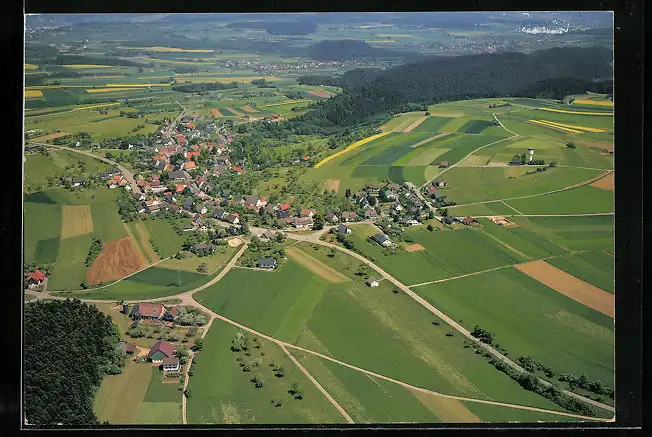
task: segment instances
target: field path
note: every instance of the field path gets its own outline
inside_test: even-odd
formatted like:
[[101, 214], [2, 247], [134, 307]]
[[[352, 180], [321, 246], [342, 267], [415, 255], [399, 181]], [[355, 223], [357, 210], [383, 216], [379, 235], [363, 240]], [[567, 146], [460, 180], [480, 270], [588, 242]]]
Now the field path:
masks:
[[280, 347], [306, 377], [315, 385], [342, 415], [348, 423], [355, 423], [353, 420], [344, 409], [319, 383], [301, 364], [288, 350], [283, 344], [279, 344]]

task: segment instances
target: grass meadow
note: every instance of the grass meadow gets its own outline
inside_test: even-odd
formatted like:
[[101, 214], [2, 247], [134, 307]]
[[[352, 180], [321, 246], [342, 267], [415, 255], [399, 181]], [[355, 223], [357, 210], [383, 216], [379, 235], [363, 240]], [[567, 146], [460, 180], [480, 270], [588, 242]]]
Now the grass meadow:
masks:
[[548, 263], [588, 283], [613, 294], [615, 291], [615, 260], [614, 256], [604, 251], [594, 251], [568, 254], [548, 260]]

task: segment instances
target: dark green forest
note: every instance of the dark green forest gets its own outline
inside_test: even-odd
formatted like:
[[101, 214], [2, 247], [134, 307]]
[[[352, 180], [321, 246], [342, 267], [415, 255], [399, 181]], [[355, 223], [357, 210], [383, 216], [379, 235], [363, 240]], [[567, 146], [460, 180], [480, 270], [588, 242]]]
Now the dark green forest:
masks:
[[64, 425], [98, 425], [98, 420], [93, 410], [93, 397], [104, 375], [121, 373], [126, 355], [117, 347], [119, 340], [119, 333], [110, 316], [105, 315], [95, 307], [77, 300], [37, 302], [25, 306], [24, 323], [24, 398], [25, 416], [30, 424], [49, 425], [60, 423]]

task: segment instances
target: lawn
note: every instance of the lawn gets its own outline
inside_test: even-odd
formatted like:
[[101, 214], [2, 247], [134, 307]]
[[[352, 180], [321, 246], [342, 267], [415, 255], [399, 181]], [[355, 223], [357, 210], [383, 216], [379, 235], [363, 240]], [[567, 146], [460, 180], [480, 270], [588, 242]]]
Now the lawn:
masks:
[[523, 227], [542, 236], [556, 245], [569, 250], [580, 250], [601, 249], [614, 251], [614, 216], [561, 217], [516, 217], [510, 218], [516, 223]]
[[[181, 405], [182, 395], [178, 388], [180, 384], [178, 383], [163, 383], [163, 371], [158, 369], [157, 367], [153, 367], [151, 377], [147, 391], [143, 400], [144, 402], [159, 403], [178, 403], [179, 408]], [[179, 422], [181, 421], [181, 417], [179, 417]]]
[[507, 349], [512, 359], [522, 356], [530, 356], [552, 368], [557, 373], [586, 374], [590, 380], [600, 380], [606, 385], [612, 387], [614, 374], [614, 342], [613, 319], [595, 311], [551, 289], [513, 268], [509, 268], [445, 282], [418, 287], [413, 290], [470, 330], [477, 325], [495, 334], [495, 342]]
[[89, 189], [81, 188], [77, 188], [70, 190], [63, 188], [59, 188], [48, 190], [45, 192], [52, 202], [64, 205], [83, 205], [104, 202], [116, 201], [120, 191], [116, 189], [110, 189], [105, 186], [100, 187]]
[[85, 279], [87, 267], [85, 261], [91, 246], [92, 239], [94, 234], [86, 234], [60, 240], [60, 247], [53, 272], [48, 282], [48, 291], [59, 290], [72, 290], [81, 289], [80, 285]]
[[410, 228], [406, 232], [413, 240], [425, 247], [425, 250], [408, 253], [399, 249], [395, 254], [385, 255], [379, 245], [368, 241], [357, 234], [354, 228], [349, 238], [361, 252], [371, 259], [383, 269], [407, 285], [447, 278], [525, 261], [526, 259], [499, 243], [489, 236], [477, 230], [468, 229], [428, 231], [422, 227], [417, 228]]
[[[170, 424], [182, 424], [182, 407], [181, 402], [141, 402], [135, 422], [138, 424], [156, 425], [158, 426]], [[179, 396], [181, 396], [181, 391], [176, 391]], [[171, 384], [175, 387], [178, 385]]]
[[194, 272], [190, 272], [178, 270], [173, 270], [157, 267], [150, 267], [128, 278], [130, 282], [132, 282], [158, 286], [168, 286], [172, 285], [182, 287], [186, 286], [189, 284], [198, 282], [206, 279], [206, 275]]
[[517, 209], [524, 214], [567, 214], [600, 213], [614, 212], [614, 192], [590, 186], [582, 186], [574, 189], [550, 194], [528, 199], [517, 199], [505, 201], [511, 206]]
[[445, 146], [451, 148], [447, 152], [438, 156], [431, 164], [437, 165], [443, 161], [449, 162], [449, 164], [453, 164], [459, 161], [472, 152], [482, 146], [495, 142], [507, 137], [508, 135], [501, 136], [479, 135], [456, 135], [454, 141], [448, 141]]
[[199, 257], [189, 252], [184, 252], [185, 258], [178, 260], [173, 258], [165, 261], [157, 266], [161, 268], [175, 270], [180, 270], [188, 272], [197, 272], [197, 268], [200, 263], [205, 263], [207, 266], [207, 274], [213, 275], [224, 266], [238, 249], [227, 246], [219, 246], [216, 253], [210, 256], [203, 257]]
[[[60, 237], [61, 227], [61, 209], [60, 205], [45, 203], [32, 203], [24, 202], [24, 254], [26, 263], [30, 263], [36, 261], [43, 262], [47, 259], [56, 258], [59, 252], [55, 253], [53, 247], [55, 243], [39, 243], [39, 241], [51, 241]], [[40, 251], [36, 250], [40, 247]]]
[[615, 257], [603, 251], [587, 251], [587, 252], [568, 254], [555, 258], [547, 260], [548, 263], [588, 283], [613, 294], [615, 291]]
[[549, 256], [566, 254], [568, 251], [552, 243], [546, 238], [528, 230], [529, 229], [523, 227], [513, 228], [505, 228], [494, 223], [487, 219], [481, 219], [479, 220], [484, 227], [482, 231], [492, 236], [508, 246], [512, 247], [532, 259], [541, 259]]
[[[469, 205], [456, 206], [448, 207], [449, 214], [455, 216], [482, 216], [505, 215], [517, 214], [514, 210], [500, 201], [495, 202], [491, 202]], [[442, 190], [440, 191], [443, 195], [447, 195], [447, 190]]]
[[170, 256], [180, 251], [185, 238], [183, 235], [179, 235], [173, 230], [172, 226], [168, 220], [160, 219], [155, 220], [148, 220], [142, 221], [149, 232], [160, 251], [160, 256], [163, 258]]
[[104, 243], [111, 241], [120, 239], [128, 236], [123, 223], [117, 209], [117, 204], [114, 202], [100, 202], [91, 204], [91, 209], [94, 232], [102, 241]]
[[[247, 334], [250, 347], [250, 357], [243, 353], [230, 351], [231, 342], [235, 339], [238, 329], [217, 319], [204, 339], [204, 346], [192, 366], [194, 374], [190, 379], [188, 388], [191, 394], [188, 400], [187, 415], [189, 424], [228, 424], [341, 423], [345, 420], [340, 414], [290, 360], [278, 346], [259, 337], [260, 348], [254, 348], [253, 340], [254, 336]], [[288, 392], [291, 388], [293, 382], [297, 382], [302, 396], [301, 400], [294, 399]], [[250, 372], [243, 372], [236, 360], [239, 356], [250, 368]], [[284, 377], [274, 377], [273, 366], [283, 366]], [[251, 381], [254, 376], [263, 381], [263, 386], [257, 389]], [[254, 360], [259, 364], [255, 367]]]
[[107, 421], [111, 424], [131, 424], [142, 423], [137, 420], [138, 412], [148, 387], [153, 369], [150, 364], [136, 363], [130, 360], [126, 360], [125, 366], [121, 374], [105, 376], [94, 398], [93, 409], [100, 422]]
[[446, 117], [441, 117], [429, 116], [426, 120], [419, 124], [414, 130], [414, 132], [430, 132], [428, 133], [436, 132], [440, 132], [441, 127], [448, 122], [452, 120], [452, 118]]
[[[510, 198], [544, 193], [564, 188], [590, 179], [601, 174], [601, 170], [595, 170], [571, 168], [549, 168], [543, 172], [536, 172], [534, 168], [520, 167], [484, 167], [480, 168], [466, 167], [458, 167], [450, 169], [442, 178], [447, 180], [449, 187], [446, 191], [448, 198], [459, 204]], [[536, 205], [540, 203], [542, 198], [518, 200], [519, 205], [529, 204]], [[528, 175], [526, 171], [535, 171]]]

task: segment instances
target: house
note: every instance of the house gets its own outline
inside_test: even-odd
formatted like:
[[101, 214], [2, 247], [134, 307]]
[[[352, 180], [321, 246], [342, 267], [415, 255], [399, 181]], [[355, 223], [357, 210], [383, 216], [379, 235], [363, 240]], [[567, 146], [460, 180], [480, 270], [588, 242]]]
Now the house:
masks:
[[26, 283], [27, 283], [29, 289], [33, 289], [39, 286], [45, 280], [46, 276], [44, 273], [37, 269], [33, 272], [32, 272], [28, 275]]
[[194, 203], [193, 199], [190, 197], [188, 197], [184, 202], [183, 207], [188, 210], [192, 210]]
[[284, 204], [280, 204], [279, 207], [281, 210], [282, 211], [287, 211], [292, 206], [288, 203], [282, 203]]
[[135, 343], [124, 343], [123, 349], [125, 353], [129, 354], [131, 355], [135, 353], [137, 346]]
[[399, 184], [395, 183], [391, 183], [387, 185], [387, 187], [388, 189], [394, 191], [399, 191], [401, 187], [400, 186]]
[[258, 264], [260, 268], [273, 269], [277, 268], [277, 262], [275, 258], [271, 257], [260, 257], [262, 258], [258, 258]]
[[277, 208], [275, 205], [269, 203], [264, 207], [264, 211], [269, 214], [274, 214]]
[[398, 195], [394, 191], [390, 190], [386, 190], [384, 193], [383, 197], [387, 200], [390, 201], [394, 201], [398, 199]]
[[193, 171], [197, 169], [197, 166], [195, 162], [193, 161], [186, 161], [182, 164], [182, 168], [186, 170]]
[[463, 225], [472, 226], [479, 225], [479, 221], [476, 220], [471, 217], [467, 217], [462, 220]]
[[456, 217], [450, 216], [445, 216], [442, 221], [443, 221], [444, 224], [451, 225], [455, 223], [459, 223], [459, 221]]
[[166, 372], [175, 372], [179, 371], [180, 367], [180, 362], [178, 358], [176, 357], [169, 357], [162, 360], [163, 371]]
[[379, 285], [379, 284], [378, 280], [373, 279], [369, 278], [365, 283], [367, 286], [372, 287], [378, 287]]
[[185, 174], [183, 171], [177, 170], [178, 171], [174, 171], [168, 172], [168, 176], [170, 180], [181, 181], [181, 180], [185, 180]]
[[425, 191], [426, 191], [426, 194], [432, 197], [433, 196], [437, 193], [437, 189], [433, 186], [428, 186]]
[[220, 219], [220, 220], [224, 217], [226, 213], [224, 210], [219, 209], [214, 211], [212, 216], [216, 219]]
[[446, 180], [436, 180], [434, 183], [436, 187], [447, 187], [448, 185]]
[[167, 321], [174, 321], [176, 317], [177, 317], [179, 312], [177, 307], [172, 307], [166, 312], [163, 319]]
[[72, 183], [76, 188], [76, 186], [85, 185], [86, 181], [87, 180], [83, 177], [75, 177], [72, 179]]
[[262, 198], [259, 196], [255, 195], [251, 195], [246, 198], [244, 202], [244, 206], [251, 209], [258, 209], [261, 207], [265, 206], [267, 203], [266, 198]]
[[346, 211], [342, 213], [342, 219], [344, 222], [357, 221], [358, 217], [357, 213], [352, 211]]
[[293, 222], [294, 227], [298, 229], [303, 229], [312, 228], [313, 225], [313, 221], [311, 217], [302, 217], [298, 218], [295, 218]]
[[238, 224], [240, 220], [237, 214], [229, 214], [224, 217], [223, 216], [223, 220], [229, 223], [234, 224]]
[[382, 246], [387, 247], [391, 246], [392, 242], [391, 241], [387, 235], [382, 233], [377, 233], [379, 234], [376, 234], [371, 237], [370, 238], [375, 241]]
[[164, 360], [168, 358], [172, 358], [174, 353], [175, 348], [173, 344], [168, 342], [164, 339], [160, 339], [154, 344], [147, 355], [147, 359], [151, 361], [154, 364], [162, 364]]
[[346, 226], [342, 224], [336, 228], [337, 233], [338, 232], [344, 234], [349, 234], [351, 233], [351, 229]]
[[276, 238], [276, 233], [275, 233], [271, 231], [264, 231], [259, 237], [260, 240], [266, 242]]
[[366, 184], [365, 187], [365, 191], [370, 195], [374, 196], [378, 196], [380, 192], [380, 188], [374, 184]]
[[181, 184], [176, 184], [175, 191], [177, 193], [181, 193], [185, 190], [186, 186], [187, 185]]
[[375, 210], [373, 209], [366, 209], [364, 212], [364, 217], [365, 219], [376, 220], [377, 218], [377, 214]]
[[417, 220], [413, 219], [408, 219], [403, 222], [406, 225], [410, 226], [414, 226], [419, 225], [419, 222]]
[[208, 207], [207, 209], [206, 205], [202, 204], [201, 207], [199, 207], [197, 208], [199, 213], [202, 214], [206, 214], [208, 211]]
[[166, 311], [166, 307], [162, 304], [154, 303], [138, 303], [140, 304], [135, 304], [130, 313], [131, 318], [136, 318], [152, 320], [158, 320], [162, 319]]
[[441, 161], [443, 162], [440, 162], [439, 167], [441, 168], [445, 168], [449, 167], [449, 162], [445, 161]]
[[314, 209], [302, 209], [300, 212], [300, 217], [305, 218], [305, 217], [309, 217], [311, 218], [316, 214], [316, 210]]
[[276, 214], [278, 219], [286, 219], [290, 218], [290, 212], [288, 211], [283, 211], [279, 210], [275, 212], [278, 214]]
[[336, 214], [332, 212], [330, 212], [325, 215], [325, 218], [328, 222], [335, 223], [339, 222], [339, 220]]
[[[200, 156], [200, 152], [198, 151], [193, 151], [189, 152], [187, 151], [185, 152], [184, 153], [184, 157], [189, 160], [194, 157], [198, 157]], [[194, 145], [193, 148], [195, 147]]]
[[397, 212], [398, 212], [404, 209], [401, 204], [397, 202], [398, 203], [393, 204], [392, 209], [393, 209]]

